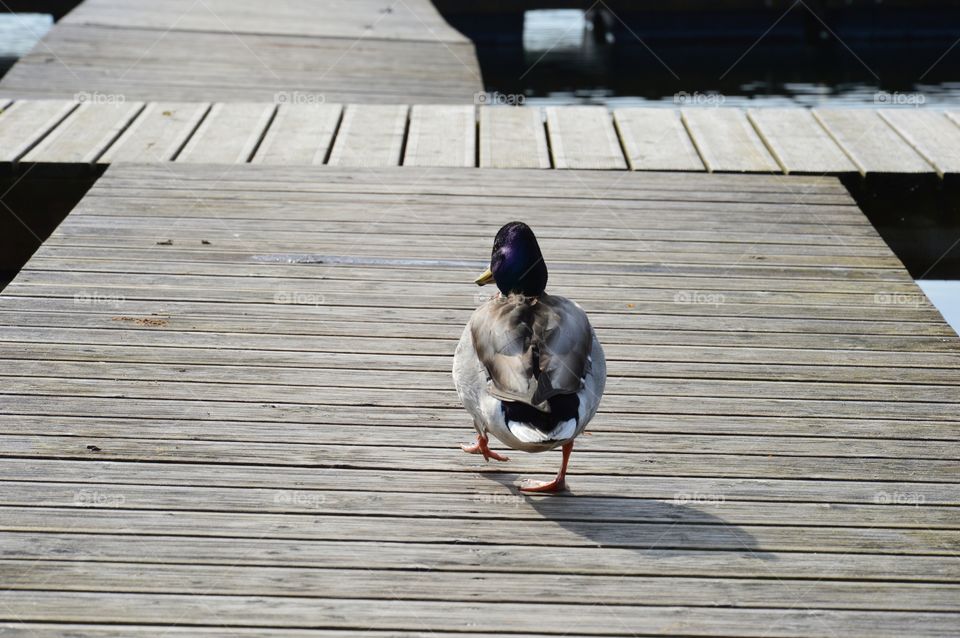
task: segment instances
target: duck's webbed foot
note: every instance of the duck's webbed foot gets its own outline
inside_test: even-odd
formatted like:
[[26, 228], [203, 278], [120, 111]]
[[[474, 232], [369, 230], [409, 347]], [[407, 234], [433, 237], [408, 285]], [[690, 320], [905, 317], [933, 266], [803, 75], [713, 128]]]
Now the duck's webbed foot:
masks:
[[491, 459], [503, 462], [508, 461], [508, 457], [499, 454], [495, 452], [488, 447], [488, 438], [478, 435], [477, 442], [472, 445], [461, 445], [461, 449], [465, 452], [472, 454], [482, 454], [487, 462]]
[[553, 480], [547, 482], [529, 481], [524, 485], [518, 488], [520, 491], [528, 493], [553, 493], [562, 491], [566, 489], [565, 478], [558, 477]]
[[563, 453], [561, 466], [557, 475], [552, 481], [546, 482], [529, 481], [526, 485], [519, 487], [520, 491], [528, 493], [554, 493], [562, 491], [566, 489], [565, 476], [569, 459], [573, 446], [572, 440], [561, 447]]

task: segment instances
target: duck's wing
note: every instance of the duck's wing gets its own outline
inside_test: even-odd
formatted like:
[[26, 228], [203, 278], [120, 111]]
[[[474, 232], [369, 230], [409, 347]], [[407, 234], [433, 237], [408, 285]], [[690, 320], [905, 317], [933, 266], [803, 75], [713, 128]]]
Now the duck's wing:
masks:
[[579, 391], [590, 365], [589, 358], [593, 341], [593, 333], [585, 312], [575, 303], [562, 297], [543, 295], [537, 299], [511, 295], [490, 300], [476, 311], [471, 319], [470, 327], [478, 359], [486, 370], [489, 380], [487, 389], [490, 394], [504, 400], [522, 402], [547, 411], [547, 400], [558, 394], [573, 394]]

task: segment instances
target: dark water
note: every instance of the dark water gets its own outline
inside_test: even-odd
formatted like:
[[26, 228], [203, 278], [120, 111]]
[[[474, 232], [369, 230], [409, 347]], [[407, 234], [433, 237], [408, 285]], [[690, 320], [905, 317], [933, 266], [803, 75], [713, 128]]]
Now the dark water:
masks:
[[484, 36], [476, 34], [487, 91], [523, 95], [529, 104], [560, 104], [583, 103], [654, 106], [697, 105], [697, 98], [709, 105], [746, 106], [957, 106], [960, 102], [960, 14], [939, 29], [927, 24], [924, 32], [887, 41], [863, 34], [838, 39], [822, 28], [822, 38], [799, 35], [786, 19], [764, 35], [769, 22], [723, 24], [723, 38], [708, 38], [696, 24], [673, 25], [672, 37], [635, 32], [631, 26], [615, 22], [602, 33], [581, 11], [527, 11], [522, 40], [512, 44], [484, 43]]

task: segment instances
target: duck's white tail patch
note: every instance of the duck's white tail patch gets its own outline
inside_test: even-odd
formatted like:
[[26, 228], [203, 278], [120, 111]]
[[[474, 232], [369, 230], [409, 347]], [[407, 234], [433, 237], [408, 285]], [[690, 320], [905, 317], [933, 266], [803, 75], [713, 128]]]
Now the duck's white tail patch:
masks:
[[559, 424], [550, 432], [546, 434], [528, 424], [514, 421], [508, 421], [507, 426], [513, 435], [522, 442], [529, 443], [541, 443], [551, 441], [556, 441], [565, 440], [573, 437], [576, 432], [576, 419], [569, 419]]

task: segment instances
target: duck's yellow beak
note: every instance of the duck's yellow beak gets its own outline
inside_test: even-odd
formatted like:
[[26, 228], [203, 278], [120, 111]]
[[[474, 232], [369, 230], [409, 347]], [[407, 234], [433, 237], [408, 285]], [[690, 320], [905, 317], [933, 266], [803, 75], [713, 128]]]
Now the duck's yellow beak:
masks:
[[489, 283], [494, 282], [494, 276], [491, 269], [487, 268], [479, 277], [477, 277], [474, 281], [477, 285], [482, 286]]

